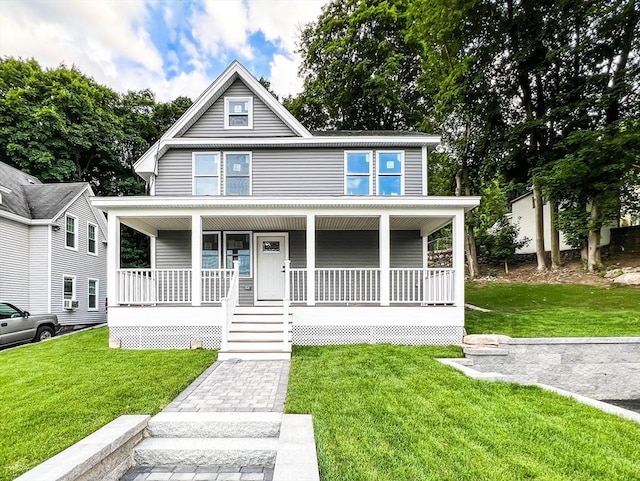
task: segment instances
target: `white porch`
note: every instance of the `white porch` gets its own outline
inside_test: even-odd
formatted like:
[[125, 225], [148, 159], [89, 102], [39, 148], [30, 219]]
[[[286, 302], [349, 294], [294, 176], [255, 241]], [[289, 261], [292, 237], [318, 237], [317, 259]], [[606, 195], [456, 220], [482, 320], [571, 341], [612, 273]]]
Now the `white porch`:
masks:
[[[112, 337], [119, 336], [124, 347], [190, 347], [185, 339], [202, 340], [205, 347], [224, 348], [229, 341], [230, 327], [244, 309], [259, 315], [268, 306], [280, 316], [283, 350], [291, 341], [298, 344], [332, 344], [362, 342], [393, 342], [411, 344], [445, 344], [461, 342], [464, 323], [464, 212], [477, 204], [478, 199], [421, 197], [411, 198], [344, 198], [238, 199], [145, 197], [121, 199], [94, 199], [93, 204], [109, 213], [109, 257], [108, 266], [109, 324]], [[365, 266], [349, 265], [358, 261], [346, 258], [345, 267], [327, 266], [316, 253], [327, 247], [317, 243], [320, 231], [376, 231], [377, 250], [375, 259], [368, 259]], [[203, 233], [218, 233], [221, 245], [226, 232], [247, 232], [251, 234], [251, 252], [243, 262], [246, 275], [231, 267], [231, 250], [220, 248], [217, 269], [203, 268]], [[120, 269], [118, 257], [120, 224], [125, 224], [151, 237], [151, 267], [144, 269]], [[190, 265], [179, 268], [159, 268], [156, 264], [156, 243], [159, 233], [172, 230], [190, 231]], [[429, 267], [427, 257], [429, 235], [448, 224], [452, 226], [453, 264], [450, 268]], [[391, 233], [401, 230], [419, 232], [422, 252], [416, 260], [405, 266], [392, 265]], [[266, 281], [283, 288], [266, 302], [258, 294], [259, 277], [267, 265], [271, 272]], [[283, 259], [260, 264], [260, 249], [266, 248], [261, 236], [276, 246]], [[292, 266], [289, 250], [289, 233], [304, 233], [304, 248], [298, 252]], [[247, 285], [255, 286], [252, 305], [241, 305], [240, 296], [247, 296]], [[273, 238], [284, 240], [282, 246], [274, 244]], [[358, 245], [342, 247], [357, 250]]]

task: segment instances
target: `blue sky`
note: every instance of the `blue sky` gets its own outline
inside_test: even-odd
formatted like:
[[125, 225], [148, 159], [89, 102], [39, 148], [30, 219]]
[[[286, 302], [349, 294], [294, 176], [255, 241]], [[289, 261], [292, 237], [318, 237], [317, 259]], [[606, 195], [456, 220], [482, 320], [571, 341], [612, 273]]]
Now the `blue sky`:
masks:
[[54, 67], [62, 63], [75, 66], [98, 81], [119, 91], [149, 88], [155, 92], [159, 100], [167, 101], [183, 94], [195, 99], [213, 81], [232, 60], [237, 59], [258, 77], [263, 76], [271, 81], [273, 89], [281, 96], [298, 93], [302, 85], [297, 73], [300, 59], [296, 52], [297, 35], [301, 26], [316, 19], [327, 0], [0, 0], [0, 55], [35, 59], [44, 67]]

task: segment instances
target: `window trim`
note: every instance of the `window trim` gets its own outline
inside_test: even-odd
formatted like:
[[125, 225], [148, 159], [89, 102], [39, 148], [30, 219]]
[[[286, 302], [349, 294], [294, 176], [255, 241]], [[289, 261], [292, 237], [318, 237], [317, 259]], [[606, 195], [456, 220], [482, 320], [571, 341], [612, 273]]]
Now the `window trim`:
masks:
[[[369, 191], [368, 195], [370, 196], [374, 194], [373, 187], [373, 174], [374, 166], [373, 164], [374, 160], [373, 151], [369, 150], [344, 150], [344, 172], [343, 176], [344, 190], [344, 195], [354, 196], [357, 194], [348, 194], [348, 190], [347, 179], [349, 175], [348, 168], [348, 154], [364, 154], [368, 155], [369, 159]], [[350, 174], [355, 175], [365, 177], [365, 174]]]
[[[253, 96], [224, 96], [224, 130], [249, 130], [253, 129]], [[247, 112], [248, 119], [247, 126], [231, 126], [229, 123], [229, 116], [233, 114], [233, 113], [229, 111], [229, 105], [230, 101], [248, 101], [248, 114]]]
[[[98, 256], [98, 228], [97, 224], [87, 221], [87, 252], [89, 255]], [[93, 253], [90, 249], [90, 243], [91, 239], [90, 234], [90, 227], [94, 227], [94, 246], [95, 250]]]
[[[223, 245], [222, 238], [222, 231], [203, 230], [201, 235], [204, 237], [204, 235], [208, 235], [217, 234], [218, 236], [218, 260], [219, 262], [218, 269], [223, 269], [225, 264], [223, 262], [223, 254], [222, 249]], [[209, 268], [202, 267], [203, 260], [204, 258], [203, 254], [204, 248], [204, 239], [201, 246], [201, 269], [204, 270], [211, 269]]]
[[236, 197], [240, 197], [243, 195], [227, 194], [227, 155], [236, 155], [240, 154], [244, 155], [248, 155], [249, 161], [249, 176], [248, 174], [249, 182], [249, 192], [247, 196], [252, 196], [252, 152], [250, 151], [223, 151], [224, 174], [224, 178], [223, 195], [228, 196]]
[[[220, 151], [197, 151], [192, 153], [192, 195], [210, 196], [215, 195], [219, 196], [221, 191], [221, 186], [222, 182], [221, 175], [221, 160], [222, 156]], [[218, 166], [216, 175], [208, 174], [196, 174], [196, 158], [200, 155], [214, 155], [218, 156]], [[209, 178], [211, 177], [217, 177], [218, 181], [217, 192], [214, 194], [196, 194], [196, 178]]]
[[72, 281], [72, 295], [71, 300], [73, 301], [77, 301], [77, 282], [76, 276], [63, 274], [62, 279], [63, 280], [62, 285], [62, 304], [64, 307], [65, 295], [64, 285], [65, 283], [65, 279], [71, 279]]
[[[380, 178], [400, 175], [400, 193], [396, 195], [402, 196], [405, 195], [405, 150], [378, 150], [376, 153], [376, 196], [383, 196], [380, 191]], [[380, 154], [400, 154], [401, 170], [400, 174], [394, 173], [380, 173]], [[392, 197], [395, 195], [386, 195], [383, 197]]]
[[223, 231], [223, 239], [224, 245], [223, 249], [224, 259], [224, 268], [227, 268], [227, 236], [230, 234], [248, 234], [249, 238], [249, 274], [246, 276], [240, 274], [240, 278], [253, 278], [253, 267], [254, 249], [252, 231]]
[[[87, 311], [92, 312], [99, 311], [99, 304], [100, 306], [99, 297], [99, 279], [91, 278], [87, 278]], [[90, 288], [91, 282], [95, 282], [95, 307], [91, 308], [91, 299]]]
[[[78, 242], [79, 238], [78, 233], [78, 217], [72, 214], [66, 213], [65, 215], [65, 219], [64, 223], [65, 227], [65, 249], [66, 249], [78, 252]], [[74, 233], [73, 231], [74, 239], [74, 247], [70, 247], [67, 243], [67, 238], [69, 232], [67, 228], [67, 220], [70, 218], [74, 220]]]

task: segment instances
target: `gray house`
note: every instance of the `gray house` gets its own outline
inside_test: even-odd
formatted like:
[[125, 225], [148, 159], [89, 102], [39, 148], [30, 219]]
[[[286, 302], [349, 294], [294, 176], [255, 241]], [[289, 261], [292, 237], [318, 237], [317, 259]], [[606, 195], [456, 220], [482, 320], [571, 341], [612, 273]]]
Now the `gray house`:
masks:
[[48, 312], [56, 314], [63, 325], [76, 324], [99, 323], [106, 321], [106, 247], [107, 227], [104, 215], [90, 205], [89, 199], [93, 194], [90, 186], [86, 183], [61, 183], [43, 184], [36, 178], [0, 162], [0, 299], [34, 313]]
[[[288, 358], [292, 344], [323, 344], [392, 342], [410, 344], [445, 344], [461, 342], [464, 329], [464, 213], [480, 203], [477, 197], [433, 197], [427, 193], [427, 160], [439, 141], [438, 136], [413, 132], [309, 132], [239, 62], [234, 62], [135, 165], [135, 171], [149, 184], [150, 196], [91, 199], [93, 205], [109, 214], [108, 290], [111, 345], [127, 348], [188, 348], [194, 345], [220, 349], [219, 358]], [[151, 269], [121, 269], [118, 264], [119, 224], [125, 224], [151, 237]], [[450, 223], [453, 228], [453, 266], [445, 268], [428, 266], [428, 236]]]

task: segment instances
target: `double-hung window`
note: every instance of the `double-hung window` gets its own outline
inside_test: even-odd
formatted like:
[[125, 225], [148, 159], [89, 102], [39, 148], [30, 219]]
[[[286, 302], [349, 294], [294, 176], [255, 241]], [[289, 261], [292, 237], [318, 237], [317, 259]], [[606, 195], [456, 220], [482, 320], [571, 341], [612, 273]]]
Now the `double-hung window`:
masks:
[[65, 214], [65, 247], [74, 250], [78, 250], [77, 243], [78, 245], [77, 232], [77, 218], [69, 214]]
[[225, 97], [224, 102], [225, 109], [224, 124], [225, 129], [253, 129], [253, 106], [252, 97]]
[[88, 279], [88, 311], [98, 311], [98, 289], [99, 281], [95, 279]]
[[233, 268], [233, 261], [235, 260], [239, 261], [239, 272], [241, 277], [250, 277], [251, 273], [251, 234], [242, 232], [244, 233], [225, 233], [225, 247], [226, 267], [230, 269]]
[[204, 232], [202, 238], [202, 269], [220, 269], [220, 250], [219, 233], [213, 232]]
[[87, 225], [87, 252], [93, 255], [97, 255], [97, 245], [96, 241], [97, 227], [95, 224], [89, 223]]
[[377, 193], [382, 196], [403, 195], [404, 191], [403, 179], [404, 167], [404, 153], [400, 151], [395, 152], [387, 151], [377, 151], [377, 166], [378, 170], [377, 187]]
[[216, 152], [197, 152], [193, 154], [193, 195], [220, 195], [220, 154]]
[[251, 194], [250, 178], [251, 168], [251, 153], [236, 153], [232, 152], [224, 154], [225, 162], [225, 195], [238, 196]]
[[345, 154], [345, 195], [370, 195], [372, 192], [372, 185], [371, 152], [365, 152], [347, 151]]
[[63, 276], [63, 300], [75, 300], [75, 276]]

